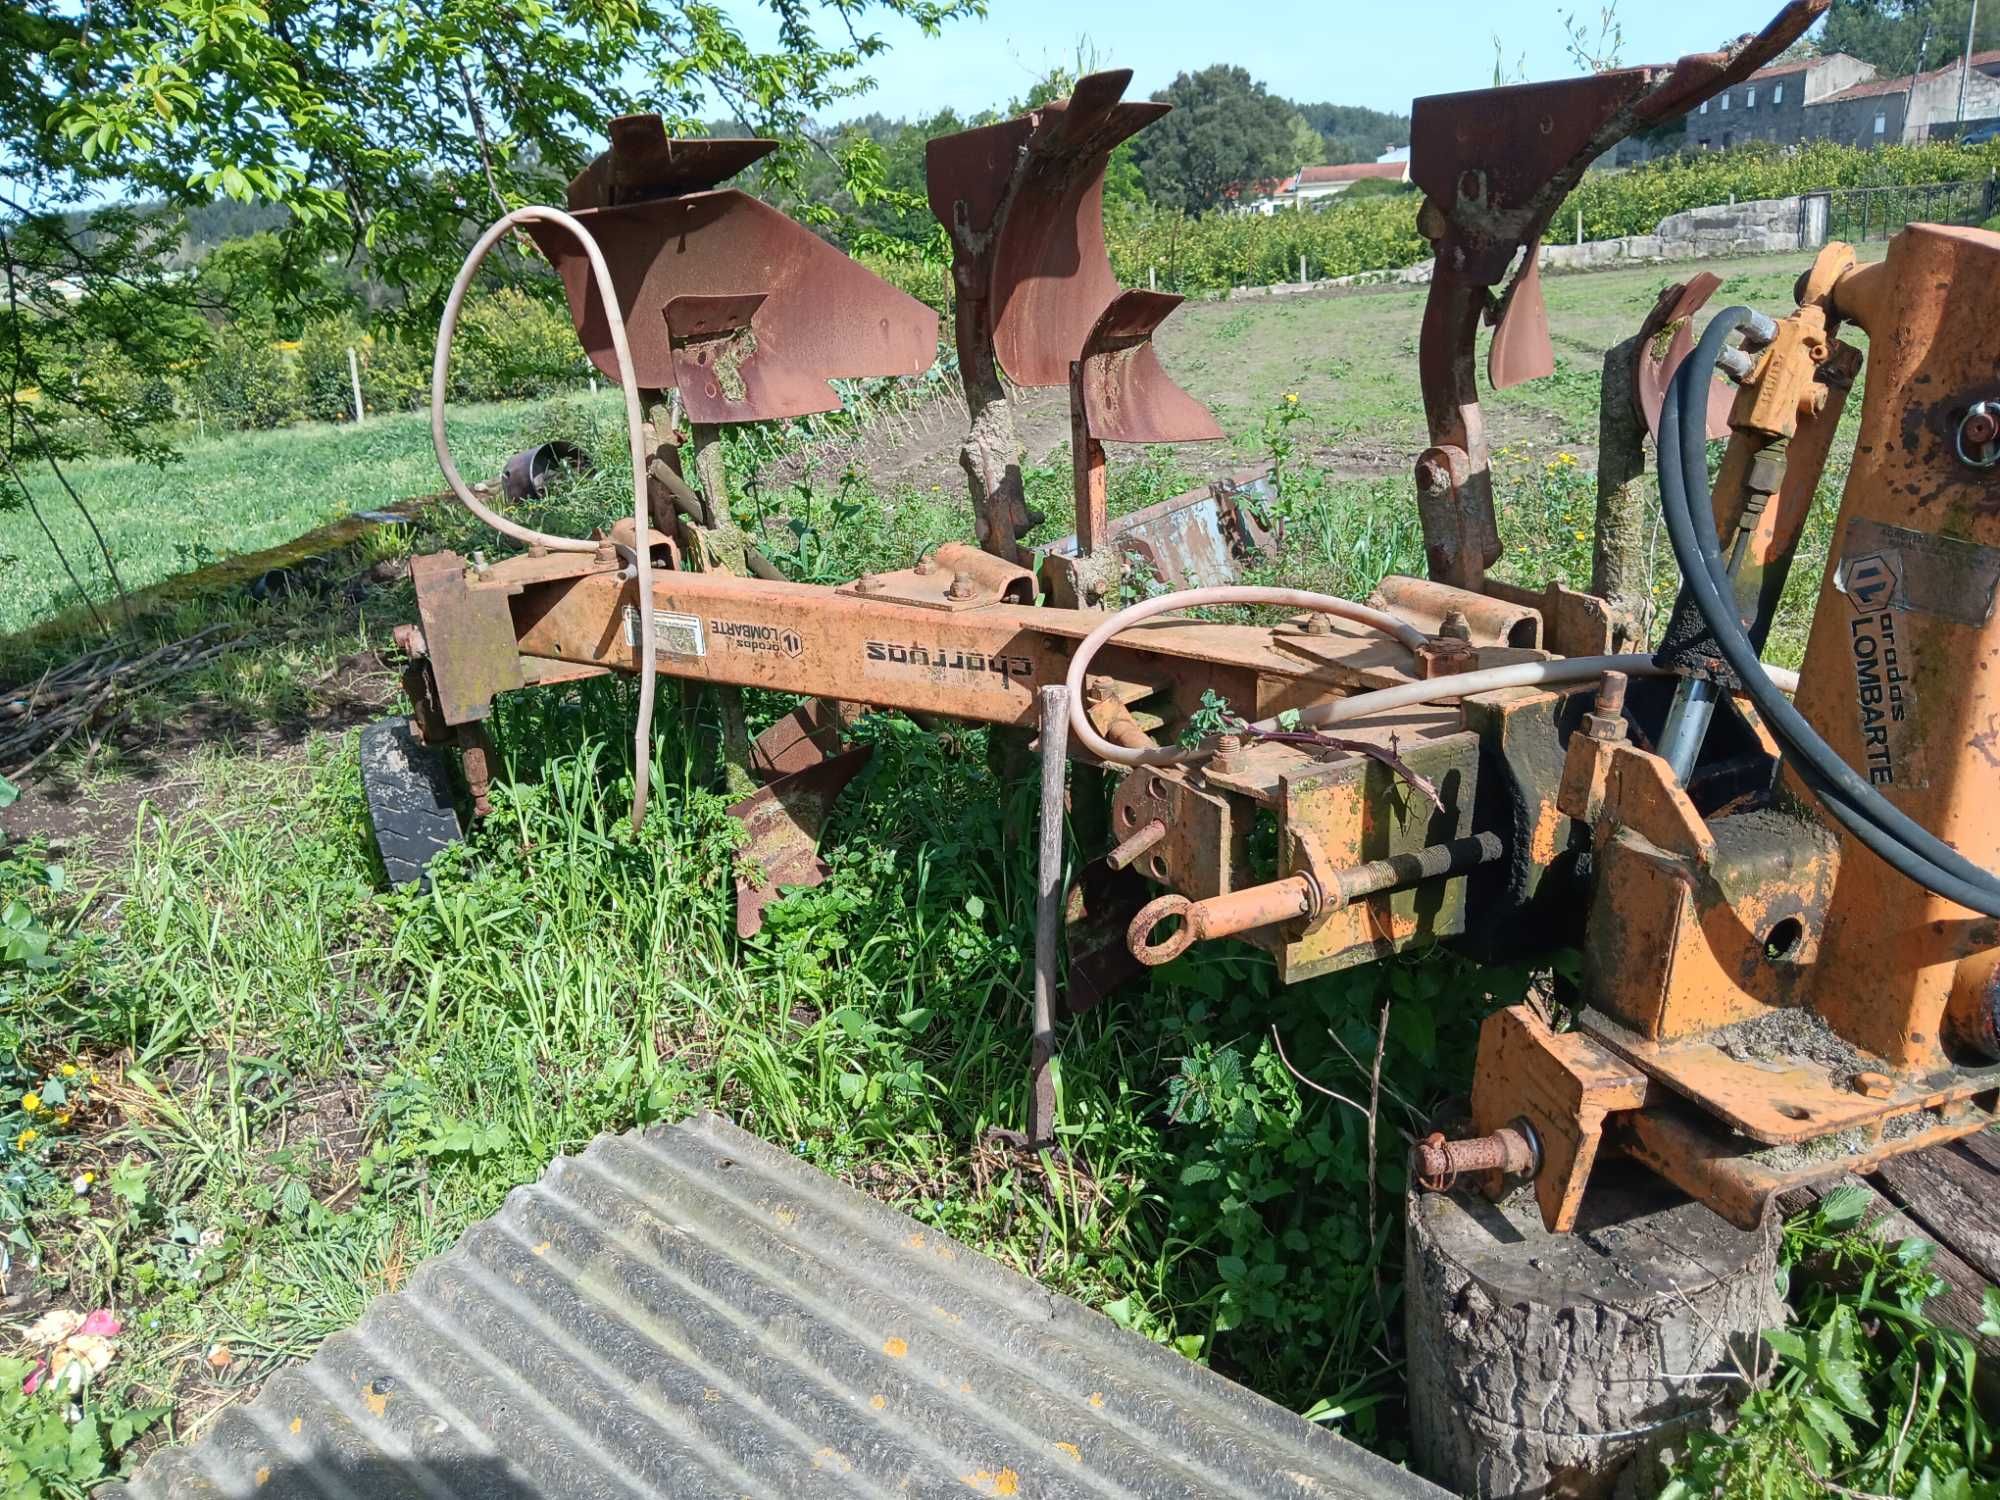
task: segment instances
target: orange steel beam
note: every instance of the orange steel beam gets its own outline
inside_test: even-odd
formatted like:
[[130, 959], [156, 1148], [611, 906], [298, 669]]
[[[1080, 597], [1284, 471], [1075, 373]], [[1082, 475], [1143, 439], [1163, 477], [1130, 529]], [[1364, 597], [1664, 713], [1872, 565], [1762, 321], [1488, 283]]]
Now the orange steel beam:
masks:
[[[1063, 682], [1074, 647], [1100, 619], [1089, 612], [997, 603], [943, 609], [864, 592], [871, 580], [836, 588], [709, 573], [660, 574], [654, 590], [660, 673], [669, 677], [820, 696], [992, 724], [1032, 725], [1038, 686]], [[1336, 621], [1330, 633], [1308, 635], [1304, 629], [1170, 620], [1142, 624], [1099, 654], [1097, 676], [1141, 690], [1125, 694], [1130, 701], [1164, 690], [1179, 713], [1193, 712], [1207, 688], [1261, 717], [1358, 691], [1412, 681], [1410, 654], [1394, 642]], [[511, 602], [521, 656], [626, 672], [637, 670], [635, 602], [632, 585], [608, 571], [523, 585]], [[497, 568], [483, 588], [511, 591]], [[874, 586], [890, 590], [908, 575], [884, 575]]]

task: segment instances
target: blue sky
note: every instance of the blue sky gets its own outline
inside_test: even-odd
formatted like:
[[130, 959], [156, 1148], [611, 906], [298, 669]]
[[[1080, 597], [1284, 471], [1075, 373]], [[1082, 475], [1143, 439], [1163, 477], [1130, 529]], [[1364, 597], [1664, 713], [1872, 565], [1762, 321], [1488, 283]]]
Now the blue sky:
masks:
[[[1360, 104], [1403, 112], [1417, 94], [1488, 86], [1493, 79], [1495, 34], [1501, 41], [1510, 73], [1524, 56], [1528, 79], [1560, 77], [1579, 71], [1566, 55], [1562, 15], [1573, 9], [1595, 36], [1600, 0], [1420, 0], [1367, 4], [1327, 0], [1257, 0], [1235, 5], [1208, 0], [991, 0], [987, 19], [955, 23], [934, 40], [894, 18], [871, 12], [862, 23], [892, 43], [888, 55], [875, 61], [876, 91], [836, 113], [842, 117], [871, 110], [913, 118], [948, 106], [970, 112], [1017, 97], [1052, 65], [1074, 58], [1080, 41], [1094, 48], [1103, 65], [1132, 67], [1136, 95], [1165, 87], [1177, 72], [1221, 61], [1241, 65], [1279, 94], [1301, 100]], [[1622, 58], [1628, 64], [1666, 62], [1761, 27], [1780, 6], [1780, 0], [1624, 0], [1618, 7], [1625, 36]], [[733, 4], [728, 9], [752, 40], [768, 39], [769, 14]]]

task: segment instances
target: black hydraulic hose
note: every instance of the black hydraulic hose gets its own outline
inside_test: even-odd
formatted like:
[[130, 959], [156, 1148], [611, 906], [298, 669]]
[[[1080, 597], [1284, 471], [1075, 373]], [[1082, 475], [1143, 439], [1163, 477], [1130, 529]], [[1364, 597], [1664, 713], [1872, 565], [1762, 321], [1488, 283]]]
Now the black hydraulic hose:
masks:
[[1688, 420], [1688, 413], [1706, 410], [1706, 386], [1728, 337], [1751, 318], [1750, 310], [1736, 306], [1719, 313], [1708, 325], [1694, 353], [1681, 365], [1663, 406], [1658, 446], [1663, 510], [1672, 546], [1695, 604], [1721, 652], [1811, 790], [1848, 832], [1900, 873], [1942, 897], [1990, 917], [2000, 917], [2000, 878], [1976, 865], [1903, 813], [1841, 758], [1771, 683], [1741, 622], [1717, 539], [1713, 499], [1708, 486], [1705, 422]]

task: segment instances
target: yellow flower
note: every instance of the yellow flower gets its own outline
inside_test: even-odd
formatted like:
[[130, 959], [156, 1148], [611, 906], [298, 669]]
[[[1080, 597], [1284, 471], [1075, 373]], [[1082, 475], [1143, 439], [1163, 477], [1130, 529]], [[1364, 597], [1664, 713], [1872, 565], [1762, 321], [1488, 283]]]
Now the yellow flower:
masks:
[[34, 1141], [39, 1138], [39, 1132], [33, 1128], [29, 1127], [20, 1132], [15, 1139], [15, 1146], [17, 1150], [24, 1150]]
[[1573, 454], [1565, 452], [1559, 454], [1555, 461], [1556, 465], [1565, 468], [1576, 466], [1578, 461]]
[[71, 1063], [64, 1063], [59, 1070], [62, 1076], [66, 1078], [76, 1076], [79, 1070], [75, 1064]]
[[31, 1091], [22, 1095], [20, 1102], [22, 1109], [30, 1114], [40, 1111], [42, 1101], [38, 1093]]
[[65, 1111], [58, 1114], [54, 1117], [55, 1123], [59, 1126], [67, 1126], [70, 1122], [72, 1116], [70, 1111]]
[[1300, 399], [1298, 393], [1294, 392], [1285, 392], [1283, 400], [1288, 405], [1297, 405]]

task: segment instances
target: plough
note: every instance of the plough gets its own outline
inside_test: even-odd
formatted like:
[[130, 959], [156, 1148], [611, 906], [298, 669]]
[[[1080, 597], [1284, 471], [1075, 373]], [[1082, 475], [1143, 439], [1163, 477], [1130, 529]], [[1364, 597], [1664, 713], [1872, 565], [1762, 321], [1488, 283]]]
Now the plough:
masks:
[[[1241, 561], [1269, 551], [1254, 472], [1115, 522], [1107, 512], [1104, 445], [1217, 439], [1214, 418], [1166, 374], [1151, 341], [1180, 298], [1118, 287], [1105, 254], [1099, 207], [1106, 155], [1165, 108], [1123, 101], [1126, 73], [1087, 76], [1066, 101], [930, 143], [929, 200], [953, 245], [954, 337], [972, 420], [963, 453], [977, 536], [833, 586], [787, 581], [729, 517], [718, 427], [830, 409], [838, 377], [921, 372], [936, 353], [938, 317], [725, 180], [770, 143], [670, 140], [652, 116], [620, 121], [562, 210], [527, 209], [489, 230], [463, 274], [518, 221], [555, 263], [585, 348], [626, 393], [634, 509], [585, 540], [531, 533], [471, 495], [436, 428], [444, 473], [468, 504], [527, 549], [488, 566], [444, 552], [414, 561], [418, 622], [401, 630], [411, 715], [370, 732], [415, 756], [455, 746], [475, 809], [492, 777], [484, 725], [499, 694], [615, 672], [641, 681], [636, 817], [643, 817], [654, 678], [716, 694], [749, 841], [738, 886], [742, 932], [783, 889], [820, 880], [819, 824], [864, 756], [844, 735], [860, 713], [897, 712], [1032, 736], [1043, 760], [1042, 878], [1028, 1144], [1053, 1140], [1056, 1021], [1197, 944], [1233, 938], [1263, 948], [1286, 984], [1435, 944], [1495, 960], [1582, 950], [1582, 977], [1563, 1010], [1510, 1006], [1483, 1026], [1467, 1139], [1430, 1138], [1415, 1153], [1425, 1186], [1531, 1184], [1550, 1230], [1571, 1228], [1600, 1158], [1629, 1157], [1740, 1226], [1758, 1223], [1774, 1194], [1992, 1124], [2000, 1077], [2000, 823], [1988, 806], [2000, 755], [2000, 497], [1999, 236], [1913, 225], [1875, 266], [1829, 245], [1782, 311], [1726, 310], [1692, 336], [1709, 283], [1673, 289], [1641, 329], [1629, 402], [1656, 429], [1662, 497], [1683, 585], [1661, 640], [1601, 591], [1504, 582], [1476, 369], [1477, 338], [1492, 323], [1487, 383], [1500, 389], [1554, 369], [1535, 252], [1563, 197], [1616, 141], [1741, 81], [1799, 37], [1826, 0], [1796, 0], [1754, 39], [1671, 66], [1417, 100], [1411, 129], [1421, 228], [1437, 251], [1418, 358], [1431, 442], [1413, 466], [1430, 576], [1386, 578], [1367, 602], [1239, 582]], [[1868, 393], [1803, 667], [1794, 680], [1758, 660], [1860, 362], [1844, 327], [1870, 335]], [[1007, 393], [1025, 386], [1068, 390], [1076, 518], [1072, 537], [1033, 549]], [[1078, 821], [1100, 786], [1105, 829], [1064, 891], [1065, 787], [1073, 768]], [[736, 697], [745, 687], [800, 696], [799, 708], [751, 741]], [[437, 787], [413, 795], [378, 774], [370, 787], [394, 834], [397, 797], [445, 829]], [[1275, 608], [1277, 623], [1221, 623], [1209, 606]], [[1220, 731], [1187, 733], [1216, 700], [1230, 709]], [[398, 846], [391, 873], [418, 874], [422, 848]], [[1708, 434], [1729, 442], [1711, 485]], [[442, 395], [453, 313], [436, 364]]]

